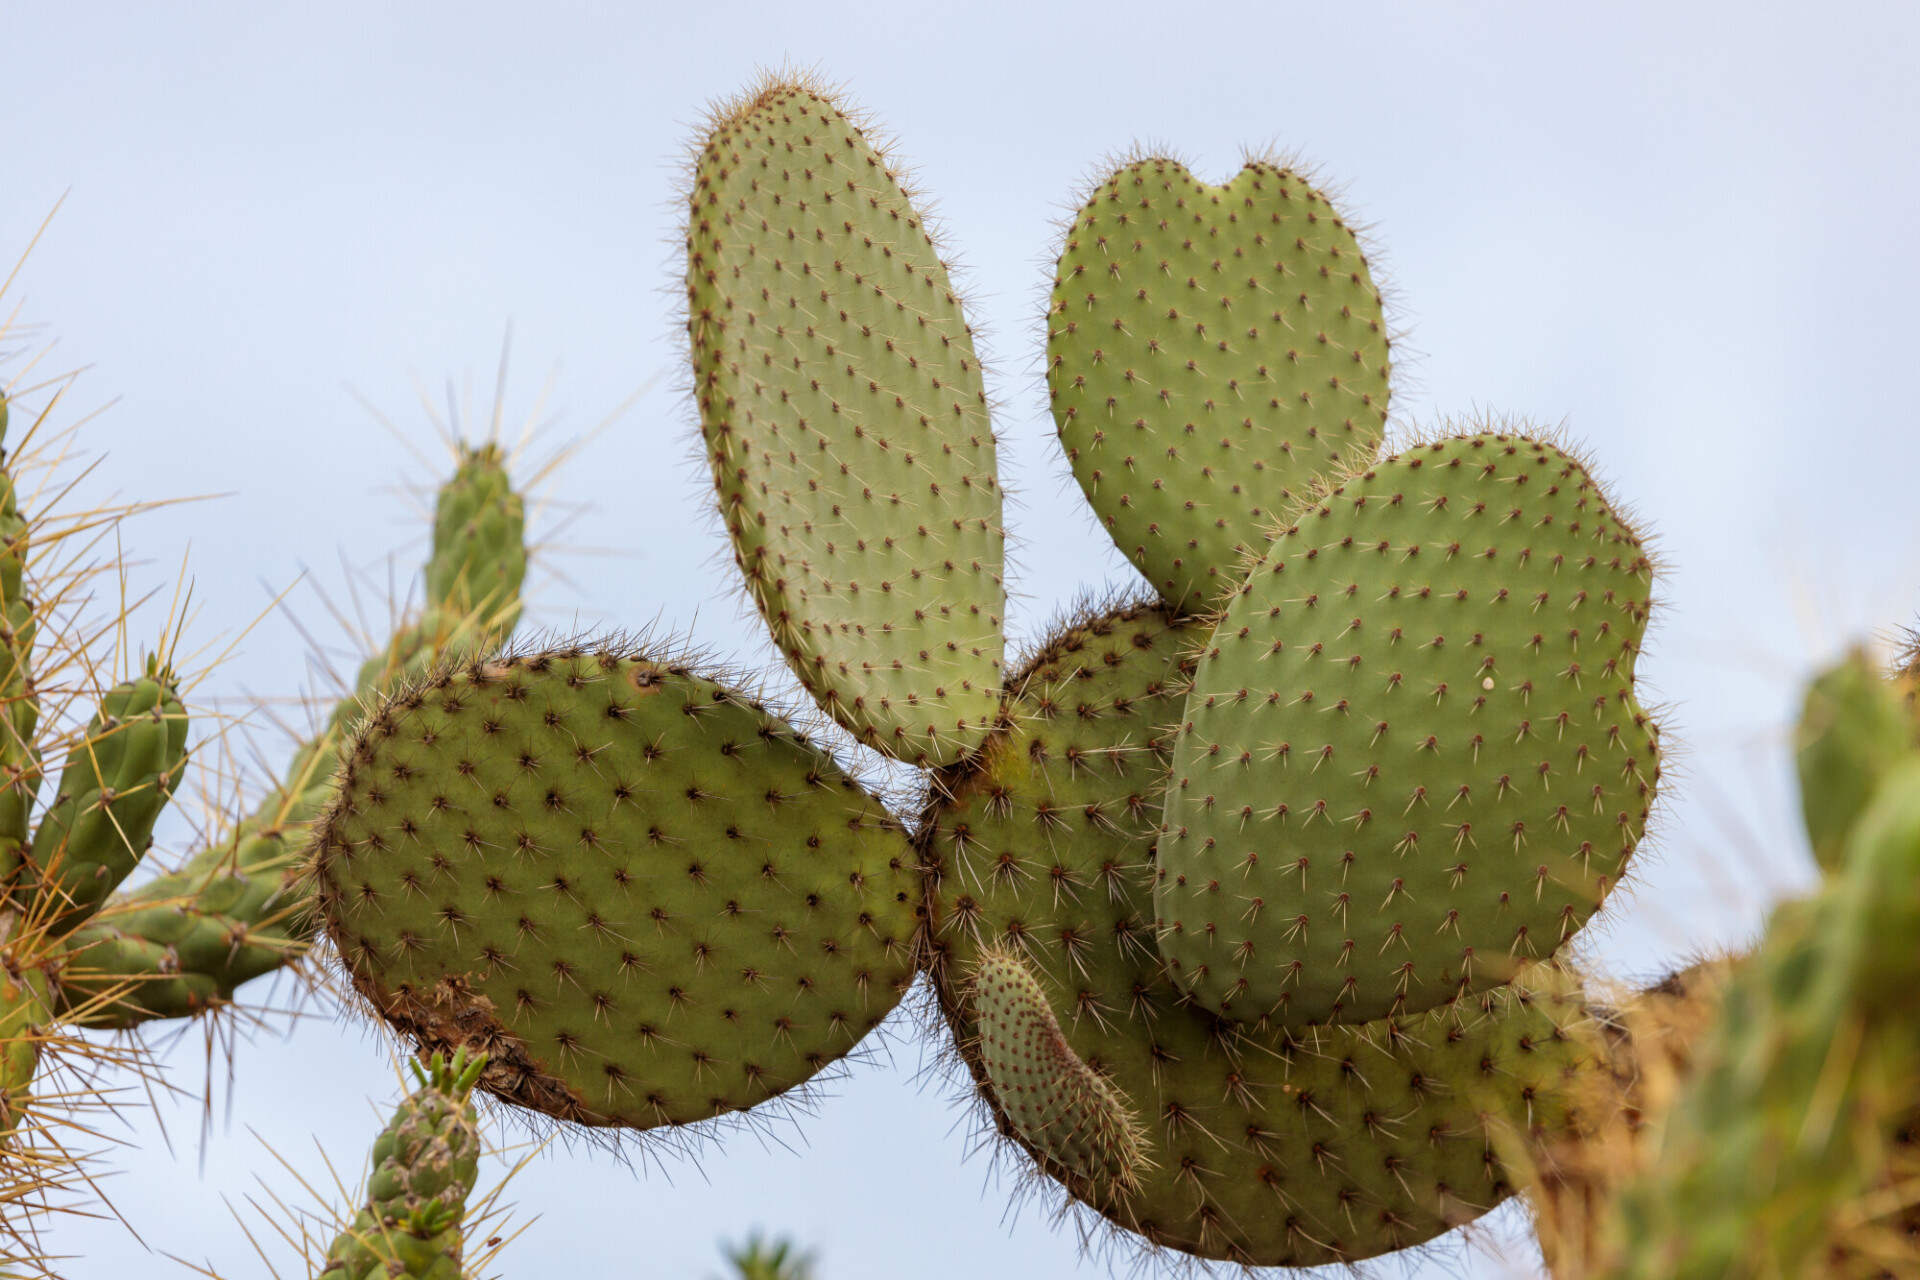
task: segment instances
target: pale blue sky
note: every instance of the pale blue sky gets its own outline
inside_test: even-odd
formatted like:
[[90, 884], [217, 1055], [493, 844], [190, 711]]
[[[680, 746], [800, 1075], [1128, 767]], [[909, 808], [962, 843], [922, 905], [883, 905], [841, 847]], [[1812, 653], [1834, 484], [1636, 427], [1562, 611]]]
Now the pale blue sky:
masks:
[[[592, 505], [564, 540], [624, 554], [559, 558], [534, 620], [562, 627], [663, 622], [747, 658], [760, 642], [717, 574], [687, 410], [669, 388], [682, 355], [670, 319], [678, 247], [672, 184], [700, 106], [782, 60], [820, 68], [891, 129], [941, 213], [990, 345], [1021, 555], [1015, 628], [1030, 636], [1057, 603], [1127, 573], [1062, 489], [1036, 362], [1045, 255], [1062, 205], [1098, 158], [1138, 140], [1168, 145], [1223, 181], [1245, 145], [1278, 144], [1315, 162], [1375, 232], [1415, 352], [1394, 408], [1404, 424], [1492, 409], [1568, 426], [1661, 539], [1669, 568], [1655, 643], [1643, 667], [1688, 751], [1661, 847], [1602, 947], [1616, 970], [1646, 974], [1686, 948], [1751, 930], [1767, 897], [1804, 878], [1781, 737], [1797, 679], [1847, 639], [1920, 610], [1920, 420], [1912, 406], [1920, 206], [1920, 11], [1908, 5], [1079, 4], [614, 6], [402, 5], [34, 5], [7, 5], [0, 251], [12, 256], [63, 192], [72, 193], [15, 289], [86, 374], [80, 404], [120, 399], [87, 436], [105, 454], [96, 489], [141, 497], [233, 495], [141, 519], [130, 542], [159, 584], [191, 545], [203, 639], [239, 630], [307, 565], [326, 589], [404, 545], [418, 552], [420, 528], [390, 486], [432, 479], [342, 388], [351, 382], [428, 449], [433, 439], [408, 377], [490, 384], [503, 329], [515, 325], [509, 416], [524, 416], [555, 361], [561, 436], [586, 428], [658, 374], [667, 380], [560, 475], [556, 496]], [[700, 1277], [714, 1268], [716, 1238], [763, 1224], [819, 1246], [826, 1280], [1105, 1274], [1031, 1208], [1015, 1219], [941, 1090], [916, 1086], [912, 1044], [841, 1084], [801, 1128], [631, 1170], [590, 1149], [552, 1151], [515, 1184], [522, 1206], [544, 1216], [503, 1259], [506, 1275]], [[193, 1106], [163, 1107], [174, 1147], [136, 1118], [113, 1194], [151, 1247], [209, 1257], [231, 1276], [264, 1274], [224, 1206], [258, 1171], [290, 1193], [248, 1126], [311, 1170], [316, 1136], [350, 1177], [395, 1085], [374, 1036], [322, 1017], [239, 1047], [233, 1098], [201, 1149]], [[222, 696], [293, 694], [308, 680], [299, 633], [274, 617], [207, 688]], [[56, 1234], [78, 1277], [169, 1274], [116, 1226], [86, 1223]], [[1457, 1254], [1420, 1273], [1516, 1274]], [[305, 587], [291, 597], [322, 636], [337, 634]], [[187, 1084], [198, 1082], [198, 1042], [173, 1055]]]

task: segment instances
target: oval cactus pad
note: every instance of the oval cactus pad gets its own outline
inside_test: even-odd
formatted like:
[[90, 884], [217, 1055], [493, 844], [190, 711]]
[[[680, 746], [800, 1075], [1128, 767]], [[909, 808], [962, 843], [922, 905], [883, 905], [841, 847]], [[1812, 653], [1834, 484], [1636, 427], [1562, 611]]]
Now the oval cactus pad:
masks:
[[1381, 299], [1356, 236], [1325, 195], [1284, 165], [1252, 161], [1224, 188], [1201, 182], [1176, 161], [1149, 157], [1124, 165], [1098, 186], [1073, 218], [1058, 262], [1049, 317], [1048, 375], [1055, 420], [1076, 478], [1116, 543], [1170, 605], [1188, 611], [1210, 607], [1233, 586], [1246, 549], [1263, 550], [1266, 535], [1318, 478], [1356, 456], [1371, 458], [1381, 440], [1388, 409], [1390, 360]]
[[1287, 528], [1223, 615], [1196, 670], [1170, 780], [1155, 901], [1162, 953], [1195, 996], [1236, 1017], [1355, 1022], [1423, 1009], [1506, 981], [1528, 961], [1551, 954], [1606, 898], [1643, 833], [1660, 770], [1657, 729], [1634, 697], [1634, 665], [1648, 620], [1653, 571], [1640, 541], [1579, 461], [1552, 445], [1501, 433], [1420, 444], [1344, 482]]
[[884, 808], [803, 737], [763, 707], [681, 666], [620, 652], [571, 649], [470, 664], [389, 699], [360, 729], [344, 756], [339, 795], [315, 834], [316, 874], [324, 923], [359, 992], [383, 1018], [428, 1050], [472, 1049], [489, 1055], [482, 1085], [498, 1097], [572, 1122], [640, 1128], [685, 1123], [750, 1107], [802, 1082], [849, 1049], [895, 1005], [911, 980], [917, 887], [906, 838]]
[[749, 590], [789, 663], [829, 715], [868, 744], [912, 764], [946, 764], [978, 745], [995, 718], [1004, 646], [1003, 533], [994, 441], [972, 336], [935, 245], [891, 165], [831, 100], [802, 84], [778, 83], [720, 111], [696, 160], [688, 211], [688, 322], [700, 418], [720, 509]]

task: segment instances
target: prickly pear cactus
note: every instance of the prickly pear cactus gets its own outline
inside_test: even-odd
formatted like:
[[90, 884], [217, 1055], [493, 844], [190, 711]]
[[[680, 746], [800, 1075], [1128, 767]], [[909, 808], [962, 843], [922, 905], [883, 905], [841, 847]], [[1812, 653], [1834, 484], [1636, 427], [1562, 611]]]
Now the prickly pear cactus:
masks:
[[485, 1057], [456, 1052], [450, 1060], [434, 1053], [425, 1065], [409, 1061], [419, 1088], [403, 1102], [373, 1145], [366, 1205], [332, 1245], [320, 1275], [334, 1280], [460, 1280], [463, 1251], [462, 1220], [477, 1178], [481, 1142], [471, 1092], [485, 1065]]
[[1092, 190], [1067, 230], [1057, 267], [1048, 322], [1048, 380], [1056, 423], [1075, 477], [1115, 542], [1171, 606], [1190, 611], [1209, 608], [1237, 587], [1247, 555], [1265, 551], [1267, 539], [1318, 478], [1374, 456], [1384, 431], [1389, 401], [1390, 351], [1381, 298], [1356, 235], [1325, 195], [1286, 163], [1256, 158], [1224, 187], [1201, 182], [1177, 161], [1150, 155], [1124, 164]]
[[1579, 459], [1550, 444], [1507, 433], [1478, 433], [1420, 445], [1354, 474], [1295, 516], [1225, 610], [1199, 663], [1173, 758], [1155, 900], [1161, 947], [1182, 987], [1223, 1013], [1288, 1022], [1356, 1021], [1420, 1011], [1506, 982], [1533, 960], [1549, 956], [1592, 915], [1619, 880], [1644, 830], [1660, 773], [1658, 730], [1635, 698], [1633, 671], [1649, 616], [1652, 568], [1639, 539]]
[[784, 656], [825, 711], [868, 745], [909, 763], [948, 764], [983, 740], [997, 708], [1005, 604], [1000, 491], [978, 355], [946, 267], [895, 169], [836, 101], [808, 83], [773, 80], [718, 110], [697, 152], [688, 199], [688, 325], [700, 418], [722, 517], [748, 588]]
[[641, 1128], [693, 1122], [751, 1107], [798, 1085], [845, 1053], [897, 1003], [914, 975], [915, 868], [900, 825], [827, 755], [766, 708], [681, 664], [618, 648], [574, 648], [471, 662], [407, 687], [379, 706], [344, 753], [338, 796], [314, 835], [315, 872], [324, 924], [360, 993], [375, 1011], [427, 1048], [486, 1052], [485, 1088], [508, 1101], [573, 1122]]
[[[1420, 1243], [1475, 1217], [1513, 1191], [1493, 1146], [1493, 1130], [1508, 1126], [1553, 1131], [1571, 1124], [1569, 1078], [1594, 1067], [1583, 1005], [1553, 973], [1424, 1015], [1332, 1029], [1229, 1022], [1196, 1006], [1165, 976], [1152, 931], [1153, 804], [1170, 744], [1156, 733], [1184, 689], [1182, 655], [1205, 630], [1153, 608], [1130, 608], [1065, 626], [1010, 684], [1007, 720], [974, 761], [942, 775], [922, 835], [939, 997], [961, 1053], [1001, 1131], [1075, 1199], [1149, 1245], [1249, 1265], [1307, 1265], [1356, 1260]], [[1141, 1121], [1153, 1162], [1130, 1188], [1114, 1178], [1088, 1178], [1050, 1134], [1023, 1132], [1018, 1106], [994, 1084], [980, 1012], [966, 977], [990, 953], [1018, 954], [1045, 995], [1065, 1044]]]

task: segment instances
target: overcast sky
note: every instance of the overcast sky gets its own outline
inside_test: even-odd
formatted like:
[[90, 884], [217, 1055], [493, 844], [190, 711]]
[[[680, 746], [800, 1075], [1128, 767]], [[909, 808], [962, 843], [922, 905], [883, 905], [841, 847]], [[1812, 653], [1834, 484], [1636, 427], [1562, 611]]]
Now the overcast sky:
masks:
[[[1021, 556], [1013, 627], [1030, 637], [1058, 604], [1129, 573], [1063, 491], [1037, 363], [1045, 257], [1062, 204], [1101, 157], [1139, 140], [1170, 146], [1216, 182], [1232, 175], [1243, 147], [1274, 143], [1312, 160], [1374, 231], [1412, 351], [1393, 408], [1403, 425], [1492, 410], [1567, 426], [1660, 539], [1668, 570], [1644, 673], [1688, 751], [1659, 843], [1599, 951], [1615, 972], [1648, 975], [1690, 947], [1742, 937], [1771, 897], [1807, 880], [1782, 737], [1801, 677], [1851, 638], [1911, 619], [1920, 604], [1920, 423], [1913, 408], [1920, 189], [1920, 11], [1909, 5], [1078, 4], [322, 5], [31, 5], [7, 4], [0, 251], [10, 258], [69, 193], [11, 296], [60, 340], [58, 363], [88, 366], [76, 405], [118, 401], [85, 436], [106, 457], [88, 494], [231, 496], [142, 518], [128, 535], [146, 585], [164, 584], [188, 550], [201, 604], [193, 638], [232, 637], [309, 566], [291, 602], [320, 639], [340, 638], [313, 586], [341, 594], [346, 562], [384, 582], [389, 551], [405, 575], [424, 544], [398, 488], [435, 478], [344, 389], [350, 384], [437, 458], [411, 379], [470, 381], [484, 411], [504, 330], [515, 331], [507, 415], [524, 418], [556, 363], [554, 442], [581, 432], [656, 378], [660, 384], [556, 477], [554, 497], [590, 507], [559, 540], [608, 553], [549, 557], [531, 620], [563, 628], [661, 623], [751, 659], [760, 642], [720, 576], [675, 378], [676, 175], [703, 104], [783, 61], [820, 69], [891, 128], [941, 215], [987, 338]], [[514, 1187], [535, 1225], [502, 1259], [506, 1275], [701, 1277], [717, 1267], [716, 1239], [762, 1225], [818, 1247], [824, 1280], [1104, 1274], [1033, 1210], [1014, 1218], [947, 1095], [917, 1080], [910, 1042], [839, 1084], [810, 1122], [684, 1160], [624, 1166], [593, 1149], [551, 1150]], [[202, 1147], [192, 1104], [132, 1121], [115, 1201], [151, 1248], [209, 1258], [232, 1277], [265, 1274], [226, 1208], [258, 1171], [282, 1195], [299, 1194], [248, 1127], [312, 1174], [317, 1137], [350, 1181], [396, 1085], [375, 1036], [323, 1016], [238, 1047], [233, 1092]], [[312, 684], [299, 629], [278, 614], [255, 630], [202, 697], [291, 696]], [[56, 1233], [77, 1277], [168, 1274], [125, 1230], [93, 1222]], [[1523, 1249], [1514, 1265], [1444, 1254], [1420, 1274], [1526, 1274]], [[202, 1047], [190, 1034], [172, 1057], [184, 1083], [198, 1084]]]

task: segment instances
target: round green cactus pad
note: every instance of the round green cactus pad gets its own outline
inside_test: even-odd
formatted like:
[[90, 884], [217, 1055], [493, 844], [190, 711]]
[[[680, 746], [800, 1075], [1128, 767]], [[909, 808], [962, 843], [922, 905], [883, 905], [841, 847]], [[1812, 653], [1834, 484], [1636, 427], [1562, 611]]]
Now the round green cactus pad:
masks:
[[1657, 728], [1635, 698], [1634, 666], [1650, 610], [1653, 571], [1637, 533], [1608, 502], [1583, 463], [1555, 446], [1512, 434], [1477, 434], [1419, 445], [1353, 476], [1297, 515], [1224, 613], [1197, 668], [1173, 760], [1155, 900], [1160, 946], [1180, 984], [1216, 1010], [1244, 1019], [1357, 1022], [1423, 1010], [1506, 981], [1532, 960], [1552, 954], [1616, 886], [1644, 830], [1660, 771]]
[[896, 1004], [912, 979], [918, 883], [906, 836], [885, 809], [817, 747], [764, 707], [682, 666], [615, 647], [566, 649], [468, 663], [385, 700], [345, 749], [339, 795], [315, 833], [316, 876], [326, 931], [368, 1005], [425, 1050], [485, 1052], [483, 1088], [518, 1105], [581, 1124], [642, 1128], [691, 1122], [751, 1107], [801, 1083], [845, 1053]]

